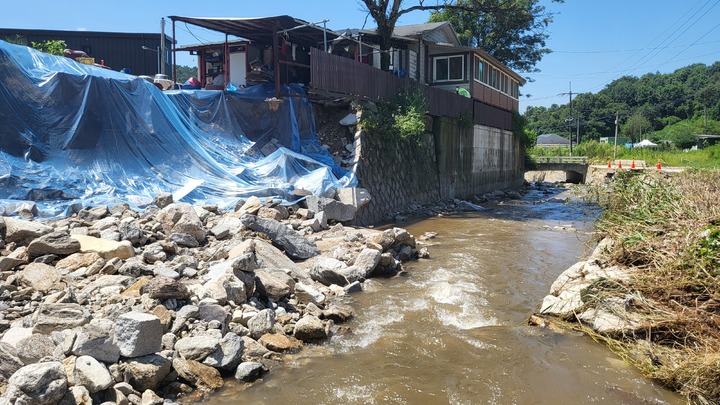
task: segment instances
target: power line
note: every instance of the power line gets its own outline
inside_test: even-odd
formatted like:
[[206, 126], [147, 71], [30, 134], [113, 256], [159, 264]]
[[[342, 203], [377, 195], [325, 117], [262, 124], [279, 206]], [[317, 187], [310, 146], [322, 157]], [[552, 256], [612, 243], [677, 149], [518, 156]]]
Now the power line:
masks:
[[[641, 48], [618, 50], [607, 50], [585, 51], [572, 51], [556, 50], [552, 50], [552, 53], [577, 54], [600, 54], [613, 53], [634, 52], [646, 50], [652, 50], [661, 49], [658, 47], [653, 47], [651, 48]], [[696, 42], [692, 44], [688, 45], [678, 45], [671, 47], [667, 47], [664, 49], [679, 48], [688, 46], [703, 45], [711, 44], [720, 42], [720, 39], [715, 41], [710, 41], [699, 43]]]

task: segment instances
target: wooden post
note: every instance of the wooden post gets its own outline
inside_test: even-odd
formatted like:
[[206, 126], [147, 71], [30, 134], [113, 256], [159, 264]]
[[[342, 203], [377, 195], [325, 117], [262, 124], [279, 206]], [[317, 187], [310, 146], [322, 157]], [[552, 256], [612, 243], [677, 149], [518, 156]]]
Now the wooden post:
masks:
[[280, 27], [278, 22], [276, 23], [276, 27], [273, 33], [273, 60], [275, 79], [275, 97], [280, 99], [280, 73], [279, 52], [278, 39], [279, 41], [278, 31]]
[[175, 25], [175, 21], [173, 18], [172, 31], [172, 38], [173, 60], [173, 74], [172, 79], [173, 83], [175, 83], [177, 79], [177, 75], [176, 68], [177, 67], [176, 60], [176, 36]]

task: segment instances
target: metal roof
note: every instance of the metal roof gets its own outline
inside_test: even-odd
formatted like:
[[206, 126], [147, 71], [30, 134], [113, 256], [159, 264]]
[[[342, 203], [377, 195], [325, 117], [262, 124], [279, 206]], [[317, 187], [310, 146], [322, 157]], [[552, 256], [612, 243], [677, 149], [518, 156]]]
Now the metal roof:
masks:
[[559, 135], [552, 133], [547, 134], [538, 135], [537, 142], [538, 145], [569, 145], [570, 141], [566, 138]]
[[222, 18], [169, 16], [173, 22], [183, 22], [197, 26], [253, 41], [262, 44], [273, 44], [273, 33], [277, 30], [290, 30], [284, 36], [290, 42], [300, 45], [316, 46], [324, 41], [326, 35], [329, 42], [338, 36], [329, 29], [325, 30], [321, 27], [287, 15], [253, 18]]

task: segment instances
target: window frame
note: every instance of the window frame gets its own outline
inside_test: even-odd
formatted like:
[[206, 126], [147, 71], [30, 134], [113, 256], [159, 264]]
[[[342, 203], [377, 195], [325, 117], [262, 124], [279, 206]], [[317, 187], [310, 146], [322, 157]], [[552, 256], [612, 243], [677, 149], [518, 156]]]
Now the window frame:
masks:
[[[465, 80], [466, 76], [466, 72], [465, 54], [451, 54], [453, 55], [432, 56], [433, 76], [433, 83], [446, 82], [461, 82]], [[452, 77], [450, 66], [451, 66], [450, 60], [455, 58], [461, 58], [461, 78], [456, 78]], [[439, 61], [445, 61], [447, 64], [447, 79], [438, 79], [437, 75], [438, 71], [437, 67]]]

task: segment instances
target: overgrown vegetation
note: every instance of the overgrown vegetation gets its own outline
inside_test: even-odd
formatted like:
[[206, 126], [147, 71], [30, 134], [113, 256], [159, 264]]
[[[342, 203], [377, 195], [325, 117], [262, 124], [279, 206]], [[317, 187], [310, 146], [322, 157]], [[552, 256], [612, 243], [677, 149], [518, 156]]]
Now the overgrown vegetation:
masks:
[[[674, 147], [662, 145], [658, 148], [627, 148], [623, 145], [618, 145], [615, 158], [627, 160], [635, 159], [639, 161], [643, 160], [652, 167], [659, 160], [663, 166], [678, 166], [696, 168], [711, 168], [720, 169], [720, 145], [715, 145], [699, 150], [684, 151]], [[595, 141], [589, 141], [573, 147], [573, 156], [587, 156], [592, 164], [604, 164], [613, 159], [614, 145]], [[540, 147], [531, 147], [528, 152], [532, 156], [568, 156], [569, 152], [567, 147], [544, 148]]]
[[373, 113], [367, 110], [363, 115], [361, 125], [369, 133], [377, 135], [389, 140], [401, 140], [419, 143], [421, 139], [421, 135], [425, 132], [425, 114], [427, 102], [423, 91], [419, 89], [414, 89], [405, 91], [398, 95], [394, 103], [381, 102], [377, 104], [377, 112]]
[[[613, 183], [612, 190], [600, 200], [605, 211], [598, 222], [598, 237], [615, 240], [614, 246], [605, 256], [610, 263], [633, 267], [639, 271], [630, 281], [621, 286], [614, 284], [611, 289], [623, 288], [625, 296], [644, 303], [635, 310], [645, 312], [648, 325], [633, 333], [620, 336], [595, 336], [619, 354], [643, 370], [649, 377], [654, 378], [685, 395], [691, 402], [701, 404], [720, 403], [720, 207], [717, 203], [720, 192], [720, 171], [689, 171], [669, 177], [652, 172], [643, 174], [619, 173]], [[605, 286], [597, 284], [595, 294], [604, 292]]]
[[32, 41], [29, 45], [26, 38], [20, 35], [16, 34], [5, 38], [5, 42], [13, 43], [18, 45], [29, 46], [42, 52], [50, 54], [59, 56], [63, 56], [66, 48], [66, 42], [62, 40], [48, 40], [40, 42], [36, 42]]

